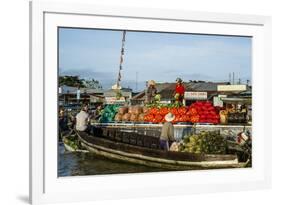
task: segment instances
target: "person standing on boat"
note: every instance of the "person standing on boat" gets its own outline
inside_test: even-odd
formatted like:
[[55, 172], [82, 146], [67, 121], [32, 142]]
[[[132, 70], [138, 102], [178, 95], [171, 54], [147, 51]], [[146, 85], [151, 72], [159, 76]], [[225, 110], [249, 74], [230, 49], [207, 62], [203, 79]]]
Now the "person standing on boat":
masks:
[[88, 105], [86, 104], [85, 103], [82, 107], [81, 111], [76, 115], [76, 129], [77, 131], [81, 131], [88, 132], [89, 130], [89, 123], [90, 115], [88, 113]]
[[169, 144], [171, 144], [175, 141], [174, 134], [174, 127], [172, 123], [171, 122], [175, 119], [175, 115], [171, 114], [173, 113], [169, 113], [165, 115], [165, 122], [162, 127], [160, 139], [160, 149], [167, 151], [169, 150]]
[[177, 78], [176, 81], [176, 85], [174, 95], [174, 97], [176, 101], [177, 102], [181, 104], [183, 103], [184, 95], [185, 92], [185, 88], [183, 82], [181, 78]]
[[156, 86], [156, 82], [153, 80], [149, 80], [148, 83], [148, 87], [146, 93], [146, 103], [148, 104], [153, 103], [155, 99], [153, 98], [156, 96], [157, 92], [157, 90], [155, 86]]

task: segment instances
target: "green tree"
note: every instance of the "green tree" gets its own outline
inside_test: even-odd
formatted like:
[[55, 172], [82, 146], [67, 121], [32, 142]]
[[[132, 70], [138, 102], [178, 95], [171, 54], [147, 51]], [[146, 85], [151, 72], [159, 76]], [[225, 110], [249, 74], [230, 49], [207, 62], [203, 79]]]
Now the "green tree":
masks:
[[102, 87], [98, 80], [93, 79], [89, 80], [84, 80], [83, 78], [82, 82], [83, 80], [83, 85], [88, 88], [97, 89], [101, 89]]
[[85, 86], [83, 82], [83, 79], [80, 79], [79, 76], [59, 76], [59, 86], [66, 85], [66, 86], [79, 87], [84, 88]]

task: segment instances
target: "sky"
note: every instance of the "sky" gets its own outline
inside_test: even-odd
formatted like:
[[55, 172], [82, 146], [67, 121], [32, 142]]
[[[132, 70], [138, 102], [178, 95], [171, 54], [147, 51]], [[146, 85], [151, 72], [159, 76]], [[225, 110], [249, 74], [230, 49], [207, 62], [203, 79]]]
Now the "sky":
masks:
[[[182, 78], [186, 83], [190, 80], [221, 81], [229, 81], [229, 73], [235, 73], [235, 81], [241, 80], [242, 83], [246, 83], [246, 79], [251, 80], [251, 53], [252, 39], [248, 37], [209, 35], [180, 34], [170, 33], [144, 32], [135, 32], [127, 31], [125, 45], [125, 50], [121, 82], [121, 87], [129, 87], [135, 90], [143, 90], [146, 81], [152, 79], [158, 82], [174, 82], [177, 77]], [[59, 28], [59, 75], [79, 75], [81, 78], [98, 80], [106, 90], [116, 83], [119, 66], [122, 35], [122, 31], [87, 29]]]

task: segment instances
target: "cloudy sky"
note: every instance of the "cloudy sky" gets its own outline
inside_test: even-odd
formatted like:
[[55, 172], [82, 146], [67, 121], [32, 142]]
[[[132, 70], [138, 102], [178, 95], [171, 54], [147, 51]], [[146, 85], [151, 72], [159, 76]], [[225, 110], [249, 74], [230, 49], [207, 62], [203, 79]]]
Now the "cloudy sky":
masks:
[[[141, 32], [126, 32], [125, 53], [122, 74], [122, 87], [129, 87], [134, 89], [142, 90], [146, 81], [152, 79], [158, 82], [174, 82], [177, 77], [181, 77], [184, 81], [195, 80], [218, 81], [228, 81], [230, 72], [235, 74], [236, 82], [240, 78], [242, 83], [245, 83], [247, 79], [251, 80], [251, 38], [247, 37], [202, 35]], [[91, 29], [81, 29], [59, 28], [59, 75], [77, 75], [84, 79], [93, 78], [100, 81], [104, 88], [109, 88], [116, 83], [119, 66], [122, 35], [122, 31], [101, 30]]]

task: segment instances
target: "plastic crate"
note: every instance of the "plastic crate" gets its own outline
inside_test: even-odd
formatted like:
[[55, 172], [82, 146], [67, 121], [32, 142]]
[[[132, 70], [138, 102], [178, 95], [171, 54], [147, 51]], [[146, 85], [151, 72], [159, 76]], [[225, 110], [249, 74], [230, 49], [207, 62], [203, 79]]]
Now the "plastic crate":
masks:
[[136, 145], [137, 143], [137, 138], [138, 134], [136, 133], [131, 133], [130, 138], [129, 142], [130, 141], [129, 143], [133, 145]]
[[143, 138], [144, 140], [143, 141], [144, 147], [146, 147], [150, 148], [152, 143], [151, 138], [153, 137], [149, 136], [144, 136]]
[[159, 149], [159, 148], [160, 144], [159, 146], [160, 139], [157, 137], [152, 137], [151, 140], [151, 148], [155, 149]]
[[109, 129], [108, 132], [108, 138], [112, 140], [114, 140], [116, 135], [116, 130], [114, 129]]
[[105, 137], [109, 136], [108, 135], [108, 129], [106, 128], [101, 128], [102, 130], [102, 135]]
[[137, 145], [140, 146], [144, 146], [144, 140], [142, 135], [137, 135]]
[[122, 135], [122, 142], [125, 143], [129, 144], [130, 142], [130, 134], [132, 133], [128, 133], [124, 132]]
[[117, 141], [121, 142], [122, 141], [122, 137], [123, 133], [118, 131], [117, 131], [115, 135], [115, 139], [114, 137], [115, 141]]

